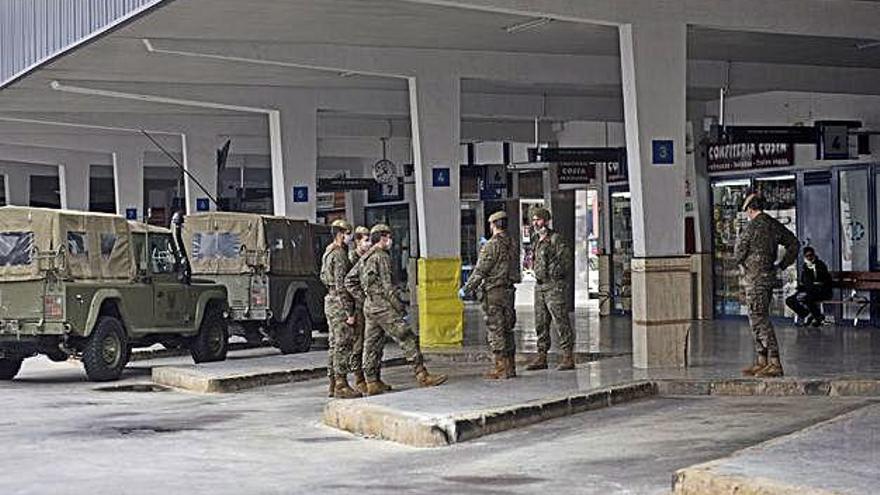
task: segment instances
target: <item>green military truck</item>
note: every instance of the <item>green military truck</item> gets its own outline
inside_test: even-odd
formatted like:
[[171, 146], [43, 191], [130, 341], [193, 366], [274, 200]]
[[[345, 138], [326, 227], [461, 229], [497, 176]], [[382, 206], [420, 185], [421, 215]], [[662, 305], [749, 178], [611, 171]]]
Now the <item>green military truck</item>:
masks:
[[24, 359], [41, 353], [56, 362], [76, 357], [82, 360], [88, 378], [93, 381], [117, 380], [129, 360], [131, 348], [159, 343], [188, 346], [196, 363], [225, 359], [228, 339], [226, 293], [224, 286], [181, 277], [186, 257], [176, 247], [171, 231], [128, 222], [116, 215], [7, 206], [0, 208], [0, 380], [10, 380], [16, 376]]
[[315, 254], [326, 237], [318, 226], [284, 217], [248, 213], [206, 212], [187, 216], [184, 228], [184, 245], [191, 255], [192, 268], [195, 275], [211, 278], [227, 287], [232, 333], [246, 337], [249, 342], [256, 343], [267, 339], [285, 354], [308, 351], [311, 346], [313, 329], [327, 328], [323, 308], [323, 299], [326, 292], [318, 277], [319, 261]]

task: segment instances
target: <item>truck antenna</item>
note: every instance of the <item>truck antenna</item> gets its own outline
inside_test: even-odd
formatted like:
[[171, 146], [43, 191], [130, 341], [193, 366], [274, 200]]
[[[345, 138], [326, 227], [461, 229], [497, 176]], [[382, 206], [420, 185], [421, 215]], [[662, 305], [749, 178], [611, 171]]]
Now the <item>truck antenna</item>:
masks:
[[139, 130], [180, 169], [189, 179], [193, 181], [205, 195], [215, 206], [218, 211], [223, 211], [216, 199], [179, 161], [150, 134], [144, 129]]

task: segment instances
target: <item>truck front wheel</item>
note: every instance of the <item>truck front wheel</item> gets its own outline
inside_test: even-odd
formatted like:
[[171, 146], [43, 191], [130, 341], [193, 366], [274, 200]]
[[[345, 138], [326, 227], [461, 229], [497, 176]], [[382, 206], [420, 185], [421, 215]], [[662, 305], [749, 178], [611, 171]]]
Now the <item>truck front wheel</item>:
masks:
[[13, 379], [19, 371], [22, 365], [24, 358], [22, 357], [4, 357], [0, 359], [0, 381], [8, 381]]
[[118, 380], [130, 358], [130, 347], [127, 335], [122, 324], [117, 318], [110, 316], [101, 316], [98, 321], [84, 348], [82, 359], [88, 379], [97, 382]]
[[191, 354], [195, 363], [211, 362], [222, 361], [226, 359], [228, 348], [228, 324], [223, 315], [222, 309], [216, 304], [210, 304], [207, 308], [200, 327], [198, 335], [193, 338], [190, 347]]
[[294, 306], [285, 322], [276, 323], [274, 326], [274, 337], [276, 344], [283, 354], [288, 354], [300, 352], [308, 352], [311, 346], [312, 340], [312, 324], [308, 309], [302, 304]]

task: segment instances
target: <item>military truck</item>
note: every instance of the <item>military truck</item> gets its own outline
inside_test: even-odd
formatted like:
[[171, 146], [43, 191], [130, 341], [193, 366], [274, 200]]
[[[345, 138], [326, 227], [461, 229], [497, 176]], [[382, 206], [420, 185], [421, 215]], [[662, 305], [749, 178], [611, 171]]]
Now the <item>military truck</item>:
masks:
[[232, 333], [245, 337], [250, 342], [269, 341], [285, 354], [308, 351], [311, 346], [313, 329], [327, 328], [323, 308], [323, 299], [326, 292], [318, 277], [319, 263], [315, 253], [322, 240], [317, 227], [305, 222], [284, 217], [249, 213], [205, 212], [188, 216], [184, 228], [184, 244], [190, 255], [194, 275], [211, 278], [227, 288]]
[[18, 372], [24, 359], [42, 353], [55, 362], [74, 357], [80, 358], [90, 381], [108, 381], [118, 379], [129, 359], [131, 348], [159, 343], [176, 343], [188, 346], [195, 362], [225, 360], [228, 340], [226, 294], [224, 286], [182, 277], [185, 255], [176, 249], [171, 230], [131, 223], [116, 215], [8, 206], [0, 208], [0, 380], [11, 380]]

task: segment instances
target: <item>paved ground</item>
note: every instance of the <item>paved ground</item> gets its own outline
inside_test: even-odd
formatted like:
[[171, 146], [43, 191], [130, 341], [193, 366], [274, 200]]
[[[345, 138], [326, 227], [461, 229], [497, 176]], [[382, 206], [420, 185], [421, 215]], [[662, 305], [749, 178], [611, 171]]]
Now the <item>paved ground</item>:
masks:
[[[79, 370], [67, 364], [30, 361], [19, 381], [1, 385], [5, 411], [0, 423], [0, 443], [5, 447], [0, 482], [4, 493], [86, 493], [90, 494], [191, 493], [225, 494], [258, 493], [532, 493], [545, 490], [566, 493], [666, 493], [674, 470], [721, 457], [738, 449], [784, 434], [867, 403], [862, 400], [818, 398], [810, 399], [661, 399], [644, 401], [549, 422], [444, 449], [417, 449], [379, 441], [365, 440], [324, 427], [317, 422], [325, 402], [323, 381], [282, 385], [239, 394], [203, 396], [171, 392], [140, 393], [96, 391], [97, 385], [82, 382]], [[402, 368], [387, 373], [394, 384], [412, 383], [408, 371]], [[120, 385], [138, 380], [136, 375]]]
[[[27, 361], [18, 380], [0, 385], [4, 409], [0, 422], [0, 443], [4, 449], [0, 482], [2, 494], [35, 493], [139, 494], [144, 493], [476, 493], [668, 493], [674, 470], [728, 456], [739, 450], [871, 404], [869, 400], [836, 398], [656, 398], [559, 419], [441, 449], [418, 449], [388, 442], [361, 439], [319, 424], [326, 398], [324, 380], [273, 386], [235, 394], [201, 395], [173, 392], [110, 392], [86, 381], [79, 365], [34, 359]], [[818, 330], [780, 329], [787, 372], [795, 376], [880, 376], [880, 331], [829, 327]], [[750, 337], [743, 321], [722, 321], [696, 328], [691, 336], [692, 368], [685, 370], [654, 370], [652, 376], [703, 377], [734, 375], [750, 354]], [[580, 367], [570, 378], [581, 389], [645, 376], [623, 356]], [[589, 316], [590, 324], [579, 327], [579, 337], [589, 350], [622, 349], [629, 344], [629, 328], [616, 318], [600, 324]], [[123, 380], [107, 387], [147, 382], [154, 364], [191, 364], [188, 356], [132, 363]], [[408, 366], [386, 371], [401, 400], [419, 397], [425, 405], [434, 399], [425, 390], [411, 390], [413, 380]], [[272, 348], [232, 352], [236, 368], [252, 359], [258, 368], [260, 356], [278, 355]], [[852, 421], [839, 432], [854, 437], [877, 434], [876, 423]], [[485, 366], [456, 364], [450, 386], [473, 379]], [[813, 459], [822, 459], [822, 443], [803, 446]], [[540, 386], [543, 374], [537, 373], [522, 385]], [[526, 345], [534, 336], [523, 330], [519, 340]], [[500, 387], [480, 394], [506, 393]], [[867, 466], [876, 466], [876, 457], [869, 457]], [[434, 363], [434, 369], [453, 365]]]

